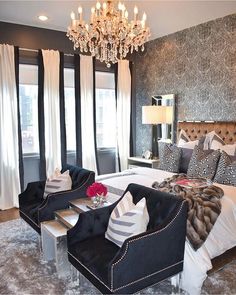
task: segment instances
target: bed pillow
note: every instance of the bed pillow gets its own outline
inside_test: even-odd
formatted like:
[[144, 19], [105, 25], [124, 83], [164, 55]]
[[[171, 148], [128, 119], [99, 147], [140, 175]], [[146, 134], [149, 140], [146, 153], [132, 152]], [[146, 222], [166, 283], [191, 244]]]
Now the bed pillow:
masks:
[[189, 142], [191, 142], [191, 140], [187, 134], [186, 131], [185, 131], [182, 129], [181, 128], [178, 138], [178, 146], [180, 146], [180, 147]]
[[225, 152], [229, 155], [231, 156], [235, 156], [236, 154], [236, 143], [232, 144], [230, 144], [221, 146], [220, 149], [220, 150]]
[[204, 144], [204, 150], [211, 149], [216, 150], [221, 148], [225, 144], [222, 138], [218, 135], [217, 135], [215, 131], [212, 131], [207, 134], [206, 133]]
[[133, 236], [141, 233], [146, 231], [149, 220], [149, 216], [146, 205], [146, 199], [142, 198], [136, 205], [133, 202], [133, 198], [130, 192], [128, 191], [113, 210], [110, 217], [107, 230], [105, 234], [106, 239], [110, 240], [112, 242], [121, 247], [125, 240]]
[[219, 150], [213, 150], [215, 151], [208, 150], [206, 151], [197, 146], [193, 149], [193, 153], [190, 160], [188, 169], [187, 174], [188, 177], [201, 177], [206, 178], [211, 180], [213, 179], [216, 172], [218, 162], [221, 154]]
[[179, 167], [181, 155], [181, 148], [175, 145], [165, 144], [163, 151], [160, 157], [160, 163], [158, 168], [161, 170], [164, 170], [169, 172], [178, 173], [179, 171]]
[[177, 172], [181, 173], [185, 173], [186, 175], [188, 168], [189, 164], [193, 151], [193, 149], [183, 148], [181, 148], [181, 154], [179, 166], [179, 171]]
[[46, 181], [44, 193], [43, 198], [45, 199], [47, 196], [49, 194], [61, 191], [71, 190], [72, 185], [72, 181], [70, 176], [69, 174], [69, 170], [65, 171], [62, 175], [59, 169], [56, 169], [53, 175]]
[[222, 151], [218, 165], [214, 179], [214, 182], [230, 185], [236, 186], [236, 157], [230, 157], [226, 152]]

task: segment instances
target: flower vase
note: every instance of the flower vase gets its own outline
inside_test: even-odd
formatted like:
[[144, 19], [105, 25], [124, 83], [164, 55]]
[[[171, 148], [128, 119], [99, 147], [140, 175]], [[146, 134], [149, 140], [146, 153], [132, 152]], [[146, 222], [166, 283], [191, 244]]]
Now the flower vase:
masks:
[[102, 195], [97, 195], [93, 197], [92, 200], [94, 208], [97, 208], [103, 206], [103, 205], [105, 201], [104, 196]]

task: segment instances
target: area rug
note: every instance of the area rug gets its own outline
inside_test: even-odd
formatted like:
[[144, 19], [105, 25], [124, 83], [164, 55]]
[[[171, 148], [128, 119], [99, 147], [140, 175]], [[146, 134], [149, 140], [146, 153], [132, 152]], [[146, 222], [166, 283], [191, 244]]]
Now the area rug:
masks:
[[[68, 295], [77, 294], [100, 294], [98, 290], [91, 285], [86, 279], [81, 280], [80, 284], [76, 281], [69, 278], [59, 278], [57, 274], [54, 262], [45, 262], [39, 248], [39, 243], [38, 234], [29, 227], [23, 220], [17, 219], [0, 224], [0, 294], [8, 295], [13, 294], [21, 295], [34, 294], [44, 294], [55, 295], [64, 294]], [[236, 294], [236, 261], [233, 261], [217, 272], [210, 275], [205, 282], [203, 288], [202, 293], [206, 295], [209, 294]], [[169, 279], [163, 282], [142, 292], [142, 294], [160, 294], [162, 295], [171, 294], [172, 289]]]

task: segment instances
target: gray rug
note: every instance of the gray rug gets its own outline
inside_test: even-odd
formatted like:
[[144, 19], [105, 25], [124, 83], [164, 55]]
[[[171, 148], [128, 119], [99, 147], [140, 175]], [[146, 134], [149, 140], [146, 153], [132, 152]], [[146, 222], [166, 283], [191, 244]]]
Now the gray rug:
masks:
[[[43, 261], [39, 248], [38, 236], [24, 221], [17, 219], [0, 224], [0, 286], [0, 294], [15, 294], [19, 295], [34, 294], [84, 294], [101, 294], [84, 278], [80, 284], [76, 281], [71, 281], [70, 278], [66, 279], [60, 279], [57, 275], [54, 262], [47, 262]], [[236, 261], [233, 261], [217, 272], [213, 274], [205, 281], [202, 294], [236, 294]], [[171, 283], [167, 280], [153, 287], [147, 289], [141, 294], [163, 294], [161, 295], [171, 294]]]

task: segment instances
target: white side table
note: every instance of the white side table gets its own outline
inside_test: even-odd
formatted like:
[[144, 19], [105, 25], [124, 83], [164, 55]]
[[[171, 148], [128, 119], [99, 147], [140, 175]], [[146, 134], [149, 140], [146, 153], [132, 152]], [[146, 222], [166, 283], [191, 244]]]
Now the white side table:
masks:
[[68, 260], [67, 253], [67, 236], [66, 238], [68, 228], [63, 225], [63, 224], [56, 220], [50, 220], [52, 221], [41, 222], [41, 237], [42, 243], [43, 259], [48, 261], [49, 260], [54, 260], [55, 258], [56, 263], [56, 267], [59, 277], [64, 277], [70, 275], [70, 264]]
[[147, 159], [140, 157], [128, 157], [128, 168], [145, 167], [153, 168], [157, 169], [159, 165], [159, 159]]

